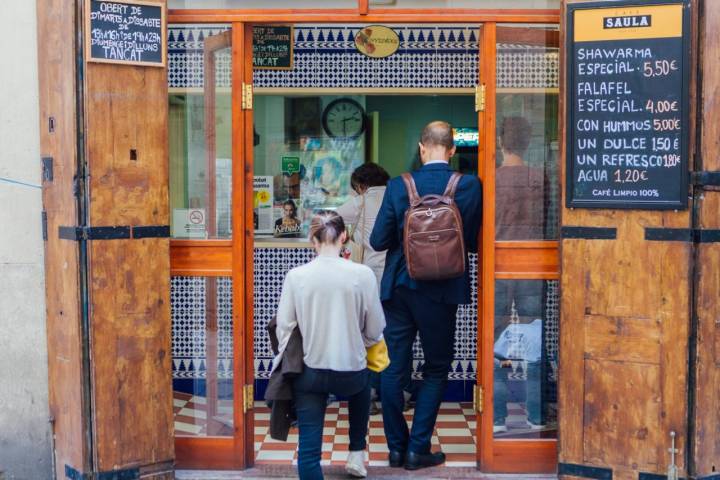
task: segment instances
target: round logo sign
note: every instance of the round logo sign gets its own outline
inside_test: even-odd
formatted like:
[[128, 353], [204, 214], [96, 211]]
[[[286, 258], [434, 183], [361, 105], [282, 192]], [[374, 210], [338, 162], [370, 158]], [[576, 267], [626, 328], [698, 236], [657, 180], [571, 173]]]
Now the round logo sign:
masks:
[[367, 56], [374, 58], [384, 58], [393, 54], [398, 50], [400, 43], [397, 33], [387, 27], [379, 25], [372, 25], [363, 28], [355, 35], [355, 44], [358, 51]]

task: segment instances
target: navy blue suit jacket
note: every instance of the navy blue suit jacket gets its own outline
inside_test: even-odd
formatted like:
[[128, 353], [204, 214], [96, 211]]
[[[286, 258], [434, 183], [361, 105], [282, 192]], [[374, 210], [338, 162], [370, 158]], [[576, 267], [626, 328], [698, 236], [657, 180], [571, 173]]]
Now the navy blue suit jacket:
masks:
[[[477, 252], [478, 244], [478, 234], [481, 223], [482, 203], [481, 183], [477, 177], [470, 175], [463, 175], [456, 190], [455, 200], [462, 217], [466, 252], [457, 252], [466, 256], [466, 270], [464, 276], [453, 279], [437, 281], [415, 281], [408, 275], [403, 248], [403, 239], [404, 216], [409, 204], [407, 190], [401, 177], [393, 178], [388, 184], [370, 239], [370, 244], [375, 251], [387, 250], [385, 268], [381, 284], [381, 301], [390, 300], [396, 287], [402, 286], [415, 290], [438, 302], [449, 304], [457, 304], [470, 303], [471, 297], [468, 252]], [[419, 195], [442, 194], [453, 171], [446, 163], [432, 163], [412, 173]]]

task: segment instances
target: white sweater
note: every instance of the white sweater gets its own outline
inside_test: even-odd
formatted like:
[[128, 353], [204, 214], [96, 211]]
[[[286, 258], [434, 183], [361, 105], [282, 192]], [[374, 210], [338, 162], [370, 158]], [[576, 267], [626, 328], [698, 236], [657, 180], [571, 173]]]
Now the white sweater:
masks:
[[307, 264], [290, 270], [285, 279], [277, 314], [277, 333], [279, 344], [279, 354], [275, 359], [272, 369], [276, 367], [295, 326], [299, 326], [303, 339], [304, 363], [312, 368], [340, 371], [358, 371], [366, 368], [366, 348], [380, 341], [385, 325], [384, 315], [378, 294], [375, 275], [370, 268], [339, 257], [319, 256]]

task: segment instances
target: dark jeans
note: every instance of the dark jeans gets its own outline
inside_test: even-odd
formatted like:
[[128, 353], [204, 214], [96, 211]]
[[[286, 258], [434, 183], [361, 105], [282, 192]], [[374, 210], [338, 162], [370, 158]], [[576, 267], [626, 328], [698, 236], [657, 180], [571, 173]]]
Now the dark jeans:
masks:
[[[387, 323], [384, 333], [390, 358], [390, 365], [381, 375], [382, 407], [384, 426], [388, 447], [392, 451], [426, 453], [430, 452], [431, 438], [438, 412], [448, 380], [448, 373], [454, 354], [454, 340], [457, 306], [435, 302], [412, 290], [401, 287], [395, 290], [391, 299], [383, 303]], [[412, 365], [412, 347], [418, 331], [424, 355], [423, 380], [417, 391], [415, 408], [411, 433], [408, 429], [403, 413], [404, 398], [402, 389], [409, 383]]]
[[315, 369], [305, 366], [303, 372], [294, 382], [294, 394], [298, 420], [299, 436], [298, 461], [298, 471], [300, 480], [314, 480], [323, 478], [320, 462], [321, 458], [322, 441], [325, 412], [329, 393], [345, 397], [349, 399], [349, 423], [350, 451], [364, 450], [366, 446], [366, 438], [369, 418], [370, 396], [370, 388], [368, 380], [368, 370], [352, 372], [340, 372], [331, 370]]
[[[537, 425], [542, 424], [542, 420], [541, 409], [542, 405], [541, 382], [541, 366], [539, 362], [527, 362], [526, 380], [524, 380], [525, 394], [525, 401], [529, 421]], [[508, 374], [512, 372], [512, 367], [502, 367], [500, 360], [494, 359], [494, 424], [503, 424], [508, 414], [507, 407], [509, 394], [508, 383]]]

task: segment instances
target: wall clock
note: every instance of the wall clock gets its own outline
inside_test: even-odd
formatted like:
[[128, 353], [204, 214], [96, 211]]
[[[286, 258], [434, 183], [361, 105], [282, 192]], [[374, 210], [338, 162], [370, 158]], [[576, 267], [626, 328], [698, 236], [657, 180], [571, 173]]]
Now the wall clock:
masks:
[[328, 104], [323, 113], [322, 118], [322, 125], [324, 130], [330, 137], [341, 138], [355, 138], [362, 134], [365, 128], [366, 119], [363, 107], [355, 100], [348, 98], [341, 98], [335, 100]]

